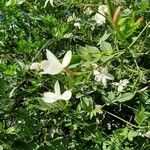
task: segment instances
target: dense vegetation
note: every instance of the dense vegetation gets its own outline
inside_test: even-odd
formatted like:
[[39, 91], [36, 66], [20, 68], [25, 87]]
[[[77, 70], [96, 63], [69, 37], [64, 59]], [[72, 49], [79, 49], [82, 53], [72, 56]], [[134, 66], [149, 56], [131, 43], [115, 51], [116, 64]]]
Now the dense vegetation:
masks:
[[[150, 8], [148, 0], [136, 0], [132, 1], [126, 0], [59, 0], [1, 0], [0, 3], [0, 150], [88, 150], [150, 150], [150, 41]], [[59, 84], [61, 93], [66, 92], [60, 96], [59, 89]], [[61, 60], [65, 61], [66, 65], [64, 66]], [[59, 69], [57, 73], [52, 71]], [[44, 93], [47, 92], [54, 92], [55, 87], [55, 93]]]

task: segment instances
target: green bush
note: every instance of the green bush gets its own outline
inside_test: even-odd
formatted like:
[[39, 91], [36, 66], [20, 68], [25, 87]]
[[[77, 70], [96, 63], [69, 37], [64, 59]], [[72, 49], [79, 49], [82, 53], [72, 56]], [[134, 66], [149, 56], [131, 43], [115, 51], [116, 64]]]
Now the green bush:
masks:
[[149, 1], [145, 0], [136, 1], [115, 0], [117, 1], [105, 0], [46, 0], [35, 1], [29, 0], [0, 0], [0, 7], [0, 102], [0, 150], [45, 150], [49, 149], [56, 150], [101, 150], [146, 150], [150, 149], [149, 139], [150, 135], [150, 47], [149, 41], [150, 39]]

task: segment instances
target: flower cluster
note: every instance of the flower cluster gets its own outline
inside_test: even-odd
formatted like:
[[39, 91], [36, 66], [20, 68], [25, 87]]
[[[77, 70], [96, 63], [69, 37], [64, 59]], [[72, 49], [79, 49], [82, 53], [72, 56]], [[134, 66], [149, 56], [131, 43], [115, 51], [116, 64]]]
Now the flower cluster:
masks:
[[[39, 73], [42, 74], [46, 74], [55, 75], [60, 73], [65, 70], [66, 67], [70, 64], [72, 56], [72, 52], [68, 50], [64, 57], [61, 63], [51, 51], [47, 50], [46, 49], [46, 54], [47, 60], [44, 60], [39, 63], [37, 62], [33, 62], [30, 67], [31, 70], [35, 70], [39, 71], [41, 70], [43, 71]], [[58, 81], [57, 81], [54, 86], [54, 93], [52, 92], [45, 92], [44, 94], [43, 101], [47, 103], [52, 103], [57, 101], [58, 100], [68, 100], [70, 99], [72, 95], [71, 90], [66, 90], [62, 95], [60, 91], [60, 86]], [[107, 85], [107, 80], [114, 80], [114, 77], [110, 74], [108, 72], [107, 68], [105, 68], [100, 67], [99, 69], [97, 64], [93, 64], [94, 71], [93, 72], [95, 76], [95, 80], [102, 83], [104, 86], [105, 88]], [[112, 84], [118, 87], [118, 92], [123, 92], [123, 90], [128, 86], [126, 85], [130, 82], [126, 79], [122, 80], [118, 81], [120, 82], [115, 82]]]
[[[55, 75], [60, 73], [70, 64], [72, 56], [72, 52], [70, 51], [67, 52], [64, 57], [62, 63], [58, 60], [54, 54], [48, 50], [46, 50], [46, 54], [47, 60], [43, 60], [43, 61], [39, 63], [37, 62], [32, 63], [30, 67], [31, 70], [38, 70], [36, 71], [44, 70], [40, 73], [42, 74], [46, 74]], [[51, 103], [55, 102], [59, 100], [68, 100], [70, 99], [72, 94], [70, 90], [66, 91], [62, 94], [61, 94], [60, 90], [60, 86], [58, 81], [57, 81], [54, 86], [54, 93], [52, 92], [46, 92], [42, 95], [44, 95], [43, 100], [43, 101], [47, 103]]]
[[[107, 68], [97, 68], [99, 69], [95, 69], [93, 73], [94, 73], [95, 77], [95, 80], [99, 82], [100, 80], [105, 87], [107, 86], [107, 80], [114, 80], [114, 77], [110, 74], [108, 72]], [[123, 90], [128, 86], [126, 85], [130, 82], [129, 81], [128, 79], [125, 79], [121, 80], [118, 82], [111, 83], [114, 85], [118, 87], [118, 89], [117, 87], [118, 92], [123, 92]]]
[[[109, 11], [107, 5], [100, 5], [98, 8], [96, 13], [90, 8], [92, 7], [87, 7], [84, 12], [86, 15], [93, 16], [88, 20], [90, 21], [91, 19], [93, 23], [93, 20], [96, 24], [97, 25], [99, 26], [105, 24], [106, 22], [106, 15], [108, 15]], [[68, 23], [73, 22], [74, 27], [78, 29], [81, 29], [81, 26], [85, 24], [83, 23], [81, 18], [78, 18], [75, 14], [74, 12], [73, 14], [68, 17], [67, 21]]]
[[[65, 71], [69, 64], [70, 64], [72, 56], [72, 52], [70, 50], [66, 52], [66, 53], [61, 63], [52, 52], [48, 50], [46, 50], [46, 54], [47, 60], [44, 60], [39, 63], [40, 62], [33, 62], [30, 67], [31, 71], [32, 70], [40, 71], [40, 74], [46, 74], [55, 75], [60, 73], [63, 71]], [[58, 100], [68, 100], [71, 98], [72, 94], [70, 90], [65, 91], [62, 95], [60, 91], [60, 86], [58, 81], [57, 81], [54, 86], [54, 93], [52, 92], [45, 92], [44, 94], [43, 101], [47, 103], [52, 103], [57, 101]], [[97, 64], [93, 64], [93, 69], [94, 69], [93, 73], [97, 82], [102, 82], [105, 88], [107, 85], [108, 80], [114, 80], [114, 78], [110, 73], [109, 75], [108, 71], [106, 67], [98, 67], [98, 65]], [[106, 21], [106, 16], [108, 13], [108, 9], [107, 5], [100, 5], [96, 14], [92, 17], [95, 17], [93, 18], [97, 24], [98, 25], [103, 25]], [[112, 85], [117, 86], [117, 90], [119, 93], [124, 91], [124, 90], [129, 82], [127, 79], [123, 79], [118, 82], [113, 82]], [[77, 18], [74, 13], [71, 17], [70, 15], [69, 18], [68, 17], [67, 22], [74, 22], [74, 26], [79, 29], [81, 28], [80, 19], [81, 18]], [[88, 7], [85, 12], [88, 15], [94, 14], [90, 7]]]

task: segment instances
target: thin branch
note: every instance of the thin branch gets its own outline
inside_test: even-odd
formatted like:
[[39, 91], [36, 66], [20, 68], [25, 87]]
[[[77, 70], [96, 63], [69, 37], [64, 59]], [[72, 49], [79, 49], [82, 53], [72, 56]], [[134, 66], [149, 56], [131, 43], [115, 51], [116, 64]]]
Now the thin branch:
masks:
[[131, 123], [125, 120], [118, 116], [107, 111], [103, 110], [104, 111], [108, 114], [122, 121], [135, 128], [140, 128], [138, 126], [134, 125]]
[[132, 47], [135, 42], [136, 42], [146, 29], [150, 24], [150, 22], [148, 22], [144, 28], [140, 33], [134, 41], [133, 39], [133, 41], [128, 47], [128, 49]]
[[40, 49], [36, 54], [32, 61], [32, 64], [34, 62], [36, 58], [43, 49], [54, 42], [54, 41], [49, 40], [49, 41], [46, 42], [42, 47], [41, 49], [40, 47]]

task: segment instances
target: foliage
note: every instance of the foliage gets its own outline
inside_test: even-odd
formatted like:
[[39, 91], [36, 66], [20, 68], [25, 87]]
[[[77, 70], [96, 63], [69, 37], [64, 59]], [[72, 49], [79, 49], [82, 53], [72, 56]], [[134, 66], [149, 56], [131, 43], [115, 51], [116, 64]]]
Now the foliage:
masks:
[[[0, 150], [41, 150], [45, 149], [72, 150], [81, 150], [85, 149], [94, 150], [132, 150], [139, 149], [146, 150], [150, 149], [149, 139], [146, 133], [150, 130], [150, 60], [150, 46], [149, 42], [150, 38], [149, 2], [145, 0], [136, 1], [120, 0], [113, 1], [109, 0], [105, 1], [91, 0], [51, 0], [47, 1], [43, 0], [38, 1], [24, 0], [0, 0], [0, 97], [1, 101], [0, 110]], [[46, 59], [46, 49], [50, 50], [60, 61], [67, 51], [71, 50], [73, 54], [70, 65], [62, 72], [56, 75], [42, 74], [37, 70], [31, 70], [30, 67], [33, 62], [40, 62]], [[62, 92], [71, 88], [72, 95], [71, 99], [67, 101], [61, 100], [50, 104], [43, 101], [43, 92], [53, 91], [55, 82], [59, 81]], [[98, 7], [103, 4], [107, 4], [110, 13], [105, 14], [106, 20], [104, 24], [100, 25], [94, 20], [94, 16], [98, 11]], [[90, 7], [91, 13], [88, 12]]]

